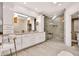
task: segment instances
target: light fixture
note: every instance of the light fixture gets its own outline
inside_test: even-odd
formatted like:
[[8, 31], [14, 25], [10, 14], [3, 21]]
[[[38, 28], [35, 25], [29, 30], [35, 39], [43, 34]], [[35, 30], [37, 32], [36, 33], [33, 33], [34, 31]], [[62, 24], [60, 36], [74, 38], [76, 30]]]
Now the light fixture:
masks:
[[60, 6], [63, 4], [58, 4]]
[[35, 8], [36, 11], [39, 9]]
[[28, 24], [32, 24], [32, 21], [30, 17], [28, 17], [27, 20]]
[[26, 2], [23, 3], [26, 4]]
[[63, 5], [61, 3], [57, 3], [55, 0], [53, 3], [58, 5], [59, 6]]
[[30, 20], [32, 18], [28, 17], [27, 20]]
[[17, 23], [17, 17], [14, 17], [14, 23]]
[[58, 16], [53, 16], [52, 19], [53, 20]]
[[18, 14], [16, 13], [14, 13], [14, 17], [18, 17]]
[[53, 3], [56, 4], [58, 2], [54, 1]]
[[29, 17], [27, 16], [22, 14], [16, 13], [14, 13], [15, 18], [17, 16], [18, 16]]

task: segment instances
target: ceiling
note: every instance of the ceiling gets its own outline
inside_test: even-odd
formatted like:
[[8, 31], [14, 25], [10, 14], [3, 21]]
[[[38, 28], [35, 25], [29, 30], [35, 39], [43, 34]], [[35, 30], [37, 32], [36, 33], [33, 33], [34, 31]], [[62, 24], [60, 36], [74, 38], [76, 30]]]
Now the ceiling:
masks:
[[72, 15], [72, 18], [79, 18], [79, 11], [75, 13]]
[[13, 4], [17, 5], [16, 4], [20, 6], [22, 6], [31, 10], [32, 11], [37, 12], [35, 13], [40, 13], [45, 15], [51, 17], [55, 15], [59, 15], [64, 13], [64, 9], [66, 9], [73, 5], [73, 4], [77, 4], [76, 3], [64, 2], [59, 2], [55, 3], [51, 2], [17, 2]]

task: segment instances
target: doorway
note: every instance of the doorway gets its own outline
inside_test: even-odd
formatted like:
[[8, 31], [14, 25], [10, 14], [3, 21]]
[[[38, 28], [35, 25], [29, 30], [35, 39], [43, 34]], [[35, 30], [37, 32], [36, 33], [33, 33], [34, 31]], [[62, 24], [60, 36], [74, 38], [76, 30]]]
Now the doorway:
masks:
[[72, 16], [71, 28], [71, 31], [72, 35], [71, 33], [72, 37], [71, 44], [73, 46], [78, 46], [78, 38], [79, 30], [78, 26], [79, 20], [78, 13], [77, 13], [73, 15]]

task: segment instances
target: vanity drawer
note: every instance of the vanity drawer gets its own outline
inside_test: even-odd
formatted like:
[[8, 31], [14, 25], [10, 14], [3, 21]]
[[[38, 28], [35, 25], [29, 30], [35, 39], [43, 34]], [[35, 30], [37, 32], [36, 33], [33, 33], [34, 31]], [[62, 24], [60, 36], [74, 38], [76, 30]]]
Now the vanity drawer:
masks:
[[23, 35], [22, 36], [22, 49], [25, 48], [26, 48], [39, 43], [45, 41], [45, 33], [38, 33], [34, 34], [30, 34], [28, 35], [29, 34]]
[[30, 46], [31, 44], [31, 40], [29, 39], [22, 39], [22, 48], [26, 48]]
[[45, 34], [39, 33], [39, 35], [37, 35], [32, 39], [32, 43], [35, 44], [45, 41]]
[[22, 49], [22, 44], [21, 37], [17, 37], [16, 40], [16, 49], [18, 50]]
[[12, 34], [13, 32], [13, 30], [4, 30], [3, 28], [3, 34]]

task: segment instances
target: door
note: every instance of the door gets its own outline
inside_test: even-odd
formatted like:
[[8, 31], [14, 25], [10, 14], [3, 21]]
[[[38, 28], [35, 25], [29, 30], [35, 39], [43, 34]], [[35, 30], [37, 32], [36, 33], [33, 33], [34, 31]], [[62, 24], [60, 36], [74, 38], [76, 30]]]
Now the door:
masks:
[[72, 21], [72, 46], [77, 46], [78, 44], [77, 36], [78, 30], [78, 18], [73, 18]]

